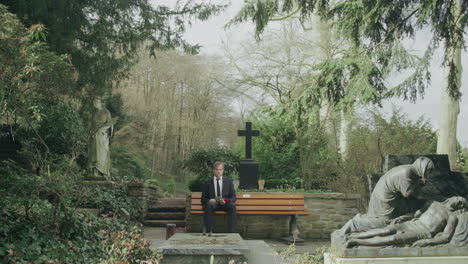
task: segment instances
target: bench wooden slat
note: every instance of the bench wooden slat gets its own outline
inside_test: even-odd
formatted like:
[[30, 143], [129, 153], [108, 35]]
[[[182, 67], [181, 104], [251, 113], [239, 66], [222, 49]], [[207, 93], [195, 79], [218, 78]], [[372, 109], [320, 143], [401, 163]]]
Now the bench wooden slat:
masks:
[[[269, 200], [263, 199], [238, 199], [235, 203], [236, 206], [243, 205], [304, 205], [304, 200], [285, 200], [273, 199]], [[192, 199], [192, 206], [195, 205], [201, 205], [201, 203], [200, 199]]]
[[[236, 204], [236, 210], [239, 211], [304, 211], [304, 206], [274, 206], [276, 205], [268, 206], [253, 206], [243, 205], [237, 206]], [[191, 210], [203, 210], [203, 209], [202, 205], [192, 205]]]
[[[243, 198], [254, 199], [304, 199], [304, 194], [296, 194], [276, 193], [237, 193], [236, 196], [239, 199]], [[199, 192], [195, 192], [193, 193], [192, 194], [192, 199], [200, 199], [201, 197], [201, 193]]]
[[[308, 215], [311, 213], [305, 211], [304, 200], [304, 194], [274, 193], [237, 193], [236, 210], [237, 215]], [[196, 193], [192, 193], [191, 206], [190, 213], [197, 215], [204, 214], [203, 207], [200, 200], [202, 194], [198, 192]], [[222, 215], [227, 213], [223, 211], [216, 211], [215, 214]]]
[[[237, 211], [237, 215], [295, 215], [308, 215], [311, 213], [309, 212], [304, 212], [284, 211]], [[197, 215], [201, 215], [204, 214], [204, 211], [197, 211], [199, 210], [193, 211], [192, 209], [191, 214]], [[224, 211], [216, 211], [215, 214], [220, 215], [225, 215], [228, 214]]]

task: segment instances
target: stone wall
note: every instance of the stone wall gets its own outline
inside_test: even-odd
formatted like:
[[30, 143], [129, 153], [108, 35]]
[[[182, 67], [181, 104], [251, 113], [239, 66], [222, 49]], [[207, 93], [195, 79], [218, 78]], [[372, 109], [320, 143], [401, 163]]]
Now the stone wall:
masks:
[[134, 197], [138, 201], [139, 207], [143, 216], [146, 216], [147, 211], [149, 206], [156, 203], [158, 199], [158, 191], [157, 186], [151, 185], [147, 183], [139, 182], [132, 182], [128, 183], [128, 192], [129, 196]]
[[317, 239], [319, 238], [328, 239], [333, 231], [340, 228], [350, 219], [359, 212], [358, 205], [360, 196], [340, 193], [309, 193], [305, 195], [305, 205], [306, 211], [310, 212], [311, 214], [307, 216], [298, 216], [298, 228], [301, 236], [305, 238], [312, 238]]
[[[300, 238], [328, 239], [331, 233], [342, 226], [358, 212], [358, 201], [360, 197], [357, 195], [348, 195], [340, 193], [305, 193], [305, 210], [311, 213], [310, 215], [298, 217], [298, 226]], [[266, 216], [260, 215], [256, 216], [248, 215], [237, 215], [237, 230], [243, 237], [250, 238], [278, 238], [287, 236], [288, 230], [289, 216]], [[202, 232], [202, 215], [190, 215], [190, 203], [191, 199], [190, 194], [187, 198], [186, 222], [187, 230], [191, 232]], [[227, 216], [223, 215], [215, 215], [215, 232], [227, 232]]]

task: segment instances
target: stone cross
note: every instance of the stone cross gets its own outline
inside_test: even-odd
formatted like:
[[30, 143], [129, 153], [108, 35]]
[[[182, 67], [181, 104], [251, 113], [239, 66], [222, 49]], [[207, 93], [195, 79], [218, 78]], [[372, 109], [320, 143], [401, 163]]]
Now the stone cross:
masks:
[[250, 159], [252, 158], [251, 149], [252, 140], [252, 136], [259, 136], [260, 134], [258, 130], [252, 130], [252, 123], [250, 122], [246, 122], [246, 130], [238, 130], [238, 136], [245, 136], [246, 138], [246, 159]]

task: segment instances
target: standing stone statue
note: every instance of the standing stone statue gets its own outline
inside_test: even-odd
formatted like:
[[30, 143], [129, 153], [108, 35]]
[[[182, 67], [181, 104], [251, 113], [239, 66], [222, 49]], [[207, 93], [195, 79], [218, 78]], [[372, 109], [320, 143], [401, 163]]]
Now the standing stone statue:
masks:
[[113, 127], [115, 120], [111, 118], [110, 112], [102, 104], [101, 99], [95, 99], [93, 103], [95, 110], [90, 126], [91, 136], [88, 148], [88, 168], [94, 177], [110, 179], [110, 163], [109, 140], [113, 132]]
[[434, 169], [434, 164], [428, 157], [420, 157], [412, 164], [406, 165], [402, 165], [395, 167], [386, 173], [380, 178], [371, 195], [367, 214], [358, 214], [350, 220], [340, 229], [332, 233], [332, 246], [339, 247], [346, 239], [346, 235], [353, 232], [362, 232], [370, 229], [381, 228], [386, 226], [391, 223], [396, 224], [412, 218], [414, 213], [409, 210], [407, 206], [407, 198], [415, 194], [418, 188], [425, 184], [426, 178], [430, 171]]

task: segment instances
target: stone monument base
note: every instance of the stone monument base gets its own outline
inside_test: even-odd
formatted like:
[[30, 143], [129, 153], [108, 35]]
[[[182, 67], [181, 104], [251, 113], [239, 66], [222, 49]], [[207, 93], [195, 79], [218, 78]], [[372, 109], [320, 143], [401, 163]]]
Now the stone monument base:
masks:
[[360, 257], [356, 258], [344, 257], [337, 257], [336, 255], [329, 253], [325, 253], [324, 256], [325, 264], [464, 264], [468, 263], [468, 256], [441, 256], [437, 257], [433, 256], [407, 257], [382, 257], [378, 258], [374, 257]]
[[337, 250], [336, 254], [332, 253], [325, 253], [325, 264], [397, 264], [401, 263], [410, 264], [457, 264], [468, 263], [468, 247], [457, 247], [446, 245], [448, 246], [425, 247], [406, 247], [402, 248], [394, 247], [381, 248], [371, 247], [365, 247], [345, 249], [343, 248]]
[[[221, 264], [225, 264], [232, 260], [236, 263], [240, 262], [247, 261], [247, 256], [250, 251], [248, 246], [242, 238], [237, 233], [217, 233], [207, 236], [197, 233], [177, 233], [164, 243], [157, 248], [163, 256], [163, 264], [204, 264], [208, 263]], [[210, 262], [212, 258], [213, 262]]]

